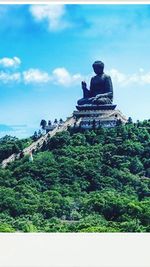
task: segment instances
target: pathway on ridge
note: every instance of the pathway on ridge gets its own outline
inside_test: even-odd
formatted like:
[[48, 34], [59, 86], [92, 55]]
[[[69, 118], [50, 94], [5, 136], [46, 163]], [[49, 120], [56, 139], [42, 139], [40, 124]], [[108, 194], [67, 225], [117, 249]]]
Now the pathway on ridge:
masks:
[[[46, 141], [50, 138], [54, 136], [56, 133], [61, 132], [67, 130], [68, 126], [74, 125], [75, 119], [76, 118], [70, 117], [64, 122], [65, 123], [61, 126], [58, 126], [53, 130], [49, 132], [45, 135], [40, 138], [36, 141], [34, 142], [28, 147], [23, 150], [24, 155], [26, 155], [30, 153], [34, 150], [35, 151], [38, 147], [38, 149], [41, 148], [44, 142], [45, 141]], [[3, 160], [1, 164], [2, 168], [4, 168], [8, 165], [7, 164], [12, 162], [16, 159], [19, 158], [20, 154], [20, 153], [18, 154], [13, 154], [6, 159]]]

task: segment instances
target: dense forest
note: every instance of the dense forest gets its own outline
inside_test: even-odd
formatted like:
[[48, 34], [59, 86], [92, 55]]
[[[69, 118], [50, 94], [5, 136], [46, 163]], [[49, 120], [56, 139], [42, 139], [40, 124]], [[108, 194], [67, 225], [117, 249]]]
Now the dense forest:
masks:
[[7, 135], [1, 138], [0, 139], [0, 163], [5, 159], [9, 157], [11, 155], [15, 153], [17, 154], [21, 152], [24, 148], [28, 147], [34, 140], [35, 135], [31, 138], [24, 139], [20, 140], [18, 138], [14, 137], [12, 137]]
[[[150, 232], [150, 121], [144, 121], [135, 123], [130, 122], [125, 125], [119, 125], [114, 128], [105, 128], [95, 129], [88, 131], [70, 129], [56, 135], [43, 144], [42, 149], [33, 155], [33, 162], [29, 161], [28, 156], [17, 160], [4, 169], [0, 168], [0, 232], [111, 232]], [[0, 160], [11, 154], [11, 152], [16, 153], [32, 142], [32, 138], [23, 140], [6, 136], [0, 140]]]

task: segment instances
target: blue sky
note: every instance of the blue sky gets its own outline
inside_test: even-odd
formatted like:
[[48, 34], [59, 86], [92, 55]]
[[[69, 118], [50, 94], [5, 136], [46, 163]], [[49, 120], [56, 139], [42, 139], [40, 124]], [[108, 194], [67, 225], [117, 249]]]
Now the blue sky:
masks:
[[41, 119], [65, 118], [71, 114], [75, 108], [76, 101], [83, 96], [80, 84], [82, 80], [86, 80], [88, 84], [93, 73], [91, 65], [96, 60], [102, 60], [105, 64], [105, 72], [111, 75], [114, 88], [114, 102], [118, 107], [127, 117], [130, 116], [135, 120], [139, 119], [142, 120], [150, 118], [150, 107], [149, 103], [150, 95], [150, 5], [77, 5], [0, 5], [0, 107], [0, 136], [4, 135], [8, 133], [22, 137], [28, 136], [38, 129]]

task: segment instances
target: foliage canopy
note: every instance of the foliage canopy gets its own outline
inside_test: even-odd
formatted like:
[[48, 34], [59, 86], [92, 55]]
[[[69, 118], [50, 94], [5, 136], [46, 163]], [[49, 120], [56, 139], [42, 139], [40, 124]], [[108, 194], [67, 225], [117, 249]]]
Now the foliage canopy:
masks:
[[[150, 121], [144, 121], [135, 124], [131, 123], [124, 125], [120, 125], [115, 128], [101, 128], [97, 130], [85, 131], [70, 130], [58, 134], [49, 140], [43, 146], [41, 150], [34, 154], [34, 161], [30, 163], [27, 157], [17, 160], [9, 165], [6, 169], [0, 169], [0, 232], [7, 232], [21, 231], [26, 232], [135, 232], [150, 232]], [[0, 140], [0, 157], [1, 161], [13, 151], [13, 154], [27, 145], [27, 140], [23, 141], [8, 136]]]

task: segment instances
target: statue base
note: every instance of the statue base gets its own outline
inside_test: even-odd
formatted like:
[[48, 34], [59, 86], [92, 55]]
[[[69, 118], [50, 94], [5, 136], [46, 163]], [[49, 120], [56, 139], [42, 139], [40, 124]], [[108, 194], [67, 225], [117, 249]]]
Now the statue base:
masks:
[[116, 107], [116, 105], [110, 104], [100, 105], [88, 104], [90, 105], [84, 104], [86, 105], [78, 105], [76, 106], [77, 110], [81, 111], [84, 110], [82, 111], [91, 110], [114, 110]]
[[74, 111], [73, 114], [73, 115], [76, 120], [74, 127], [77, 128], [79, 127], [85, 129], [90, 129], [104, 127], [114, 127], [120, 123], [120, 124], [124, 124], [127, 123], [127, 119], [119, 110], [115, 110], [116, 105], [107, 105], [99, 106], [99, 109], [96, 109], [96, 107], [92, 105], [92, 108], [86, 105], [87, 106], [82, 106], [82, 110], [78, 105], [78, 111]]

